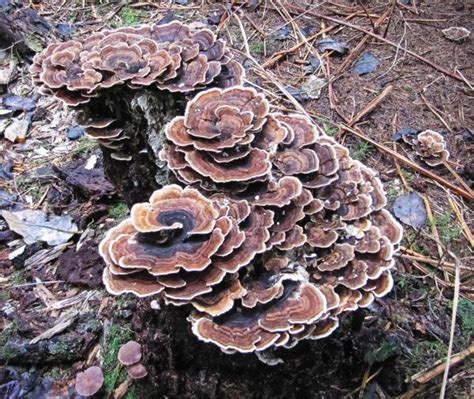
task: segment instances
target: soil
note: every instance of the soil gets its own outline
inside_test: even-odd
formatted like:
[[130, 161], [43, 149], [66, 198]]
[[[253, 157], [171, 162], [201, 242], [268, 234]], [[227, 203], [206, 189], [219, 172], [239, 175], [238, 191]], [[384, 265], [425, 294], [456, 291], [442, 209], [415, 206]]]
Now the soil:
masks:
[[[472, 249], [452, 208], [445, 187], [405, 166], [398, 171], [393, 159], [348, 133], [336, 137], [351, 149], [353, 156], [379, 171], [390, 201], [411, 190], [428, 198], [442, 251], [441, 258], [429, 221], [418, 231], [406, 225], [403, 248], [437, 260], [428, 264], [408, 258], [403, 250], [397, 258], [394, 290], [365, 311], [359, 311], [343, 319], [340, 327], [330, 337], [316, 341], [303, 341], [294, 348], [270, 354], [284, 363], [269, 367], [253, 355], [226, 355], [215, 346], [198, 341], [189, 328], [187, 307], [167, 307], [159, 302], [160, 310], [150, 308], [150, 301], [127, 295], [116, 298], [107, 294], [99, 282], [103, 264], [97, 253], [97, 246], [106, 231], [127, 216], [126, 199], [119, 196], [105, 178], [101, 151], [85, 138], [70, 142], [66, 137], [67, 129], [74, 124], [72, 114], [55, 100], [40, 97], [32, 114], [32, 123], [25, 143], [13, 143], [0, 137], [0, 209], [34, 208], [72, 216], [81, 230], [68, 247], [56, 248], [39, 243], [26, 246], [24, 252], [12, 259], [11, 253], [23, 245], [0, 218], [0, 398], [77, 398], [73, 383], [76, 373], [91, 365], [101, 366], [107, 379], [98, 397], [167, 398], [431, 398], [439, 395], [443, 375], [437, 375], [424, 384], [413, 383], [410, 378], [435, 366], [447, 354], [453, 305], [454, 263], [461, 264], [460, 301], [456, 318], [453, 353], [461, 352], [472, 345], [474, 334], [474, 281]], [[474, 115], [472, 86], [449, 77], [391, 45], [372, 39], [363, 47], [381, 62], [373, 72], [358, 76], [350, 66], [332, 82], [332, 100], [337, 102], [337, 110], [332, 107], [327, 84], [318, 99], [302, 100], [301, 105], [330, 135], [338, 134], [338, 124], [358, 113], [388, 86], [392, 86], [391, 92], [373, 111], [356, 123], [361, 132], [376, 141], [394, 149], [392, 134], [403, 128], [432, 129], [443, 134], [449, 147], [451, 166], [472, 188], [472, 162]], [[473, 5], [466, 1], [398, 1], [392, 9], [392, 2], [375, 0], [353, 1], [340, 0], [324, 2], [293, 1], [287, 3], [312, 8], [319, 13], [341, 19], [357, 13], [349, 22], [368, 30], [380, 15], [389, 13], [377, 33], [451, 71], [458, 70], [467, 81], [474, 82], [473, 37], [459, 43], [448, 40], [441, 31], [454, 25], [474, 30]], [[225, 2], [171, 2], [127, 5], [104, 2], [75, 2], [71, 5], [51, 0], [33, 6], [53, 26], [71, 23], [72, 35], [86, 35], [101, 28], [139, 24], [172, 16], [181, 20], [211, 23], [235, 50], [236, 57], [246, 65], [248, 84], [257, 85], [271, 96], [275, 110], [294, 108], [274, 84], [245, 58], [244, 41], [236, 18], [225, 21]], [[233, 12], [239, 13], [252, 55], [262, 64], [276, 53], [299, 43], [290, 24], [287, 35], [282, 29], [287, 22], [278, 1], [266, 1], [255, 8], [234, 4]], [[280, 82], [299, 91], [308, 77], [304, 72], [313, 50], [303, 46], [266, 69]], [[142, 344], [148, 375], [144, 380], [130, 381], [116, 359], [118, 347], [132, 337]], [[474, 359], [468, 357], [450, 368], [447, 398], [466, 398], [472, 395]], [[20, 61], [14, 79], [3, 89], [5, 93], [33, 96], [27, 69], [29, 60]], [[364, 35], [359, 31], [341, 26], [327, 36], [348, 45], [350, 55]], [[454, 176], [443, 166], [428, 168], [407, 145], [399, 143], [396, 151], [455, 184]], [[335, 24], [306, 14], [293, 19], [300, 28], [313, 33]], [[449, 193], [472, 232], [472, 203]], [[322, 55], [332, 78], [347, 56], [327, 55]], [[34, 344], [31, 340], [57, 326], [66, 317], [65, 328]], [[90, 159], [97, 159], [92, 169], [83, 168]], [[1, 177], [12, 165], [12, 179]], [[320, 69], [316, 76], [327, 79], [326, 71]], [[23, 117], [18, 112], [7, 117]]]

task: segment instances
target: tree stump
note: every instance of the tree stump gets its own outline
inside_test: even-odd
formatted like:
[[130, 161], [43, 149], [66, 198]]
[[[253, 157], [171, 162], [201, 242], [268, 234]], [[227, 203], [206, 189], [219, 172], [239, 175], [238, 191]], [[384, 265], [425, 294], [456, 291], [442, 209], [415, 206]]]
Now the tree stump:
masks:
[[107, 92], [101, 97], [96, 98], [81, 107], [81, 111], [78, 114], [78, 123], [84, 120], [108, 117], [115, 119], [114, 123], [122, 127], [123, 131], [122, 135], [127, 138], [123, 143], [120, 153], [125, 157], [117, 160], [117, 151], [100, 144], [104, 159], [104, 168], [106, 176], [129, 206], [139, 202], [147, 201], [153, 191], [168, 183], [171, 177], [170, 172], [158, 158], [158, 153], [161, 148], [164, 135], [163, 130], [167, 123], [174, 117], [183, 113], [186, 102], [184, 94], [150, 89], [139, 91], [128, 90], [120, 87], [116, 87]]

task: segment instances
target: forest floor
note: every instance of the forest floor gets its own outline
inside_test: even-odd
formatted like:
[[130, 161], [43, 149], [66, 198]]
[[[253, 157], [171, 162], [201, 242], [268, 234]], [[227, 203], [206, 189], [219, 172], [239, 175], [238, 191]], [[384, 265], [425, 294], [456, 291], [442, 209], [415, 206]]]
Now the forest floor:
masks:
[[[35, 5], [36, 12], [74, 38], [108, 27], [118, 27], [174, 19], [205, 24], [225, 38], [247, 70], [246, 83], [267, 93], [275, 110], [304, 110], [329, 134], [350, 148], [353, 157], [379, 171], [391, 208], [396, 199], [408, 216], [402, 247], [397, 257], [394, 291], [363, 312], [348, 317], [336, 333], [319, 343], [323, 357], [313, 361], [320, 367], [303, 370], [311, 359], [304, 358], [306, 341], [293, 350], [292, 358], [301, 357], [301, 373], [285, 374], [266, 365], [263, 372], [291, 380], [295, 390], [272, 397], [427, 398], [438, 396], [443, 384], [447, 385], [447, 397], [467, 398], [474, 394], [474, 280], [472, 187], [474, 182], [474, 73], [473, 37], [458, 41], [449, 40], [443, 30], [452, 27], [474, 28], [474, 6], [468, 1], [385, 0], [343, 1], [248, 1], [250, 5], [184, 1], [119, 3], [102, 1], [43, 1]], [[5, 220], [0, 217], [0, 397], [9, 381], [18, 381], [23, 397], [76, 397], [71, 393], [76, 373], [89, 365], [100, 365], [106, 374], [103, 397], [129, 398], [160, 397], [243, 397], [239, 389], [208, 382], [217, 377], [206, 372], [206, 362], [231, 363], [233, 357], [212, 349], [207, 359], [194, 358], [183, 349], [175, 355], [145, 352], [145, 361], [167, 363], [150, 370], [149, 378], [132, 383], [116, 360], [119, 346], [133, 337], [137, 341], [186, 338], [195, 339], [185, 323], [178, 333], [154, 326], [148, 302], [129, 296], [117, 298], [108, 295], [100, 282], [103, 265], [96, 248], [105, 231], [127, 216], [128, 209], [102, 175], [100, 150], [75, 127], [73, 115], [58, 101], [36, 95], [28, 73], [29, 59], [17, 60], [15, 70], [0, 99], [0, 210], [9, 211], [31, 209], [47, 215], [71, 216], [78, 232], [66, 243], [50, 245], [35, 238], [34, 226], [29, 229], [29, 240], [11, 232]], [[431, 129], [444, 135], [450, 155], [449, 162], [435, 167], [427, 166], [398, 136]], [[179, 365], [194, 362], [204, 368], [193, 383], [181, 380]], [[25, 97], [13, 112], [4, 99], [12, 94]], [[451, 342], [451, 356], [448, 380], [442, 383]], [[245, 371], [234, 370], [237, 378], [246, 378]], [[265, 397], [257, 390], [248, 393], [254, 398]], [[324, 51], [320, 45], [323, 38], [331, 49]], [[413, 192], [418, 202], [407, 202]], [[259, 361], [249, 357], [250, 368]]]

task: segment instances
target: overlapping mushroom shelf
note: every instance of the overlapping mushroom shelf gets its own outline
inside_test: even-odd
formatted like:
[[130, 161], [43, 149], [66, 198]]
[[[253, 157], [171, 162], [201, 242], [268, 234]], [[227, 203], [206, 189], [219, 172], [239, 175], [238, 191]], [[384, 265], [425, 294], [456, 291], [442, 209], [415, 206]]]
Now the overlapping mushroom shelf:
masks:
[[403, 140], [412, 147], [413, 147], [417, 155], [429, 166], [437, 166], [444, 163], [448, 160], [450, 154], [446, 147], [446, 142], [441, 134], [432, 130], [425, 130], [415, 137], [408, 135], [403, 136]]
[[223, 40], [217, 38], [210, 30], [194, 28], [177, 21], [162, 25], [148, 25], [136, 28], [128, 27], [112, 30], [105, 30], [91, 35], [82, 40], [78, 39], [50, 45], [36, 56], [30, 69], [33, 83], [38, 86], [40, 93], [57, 97], [70, 106], [91, 111], [82, 121], [89, 135], [99, 140], [102, 145], [112, 149], [120, 149], [121, 143], [125, 138], [123, 134], [124, 127], [113, 112], [104, 115], [104, 106], [97, 110], [97, 105], [95, 100], [112, 93], [112, 101], [120, 101], [126, 90], [134, 91], [149, 88], [170, 92], [187, 93], [210, 86], [226, 87], [241, 83], [243, 69], [240, 64], [233, 60]]
[[238, 86], [225, 89], [210, 89], [199, 94], [189, 103], [183, 117], [177, 117], [165, 128], [166, 141], [159, 156], [186, 188], [173, 184], [155, 192], [148, 203], [138, 204], [132, 208], [131, 217], [110, 231], [99, 248], [107, 264], [103, 279], [110, 293], [116, 294], [131, 292], [139, 296], [161, 295], [167, 303], [178, 305], [190, 304], [194, 309], [189, 319], [194, 333], [202, 340], [216, 344], [225, 352], [253, 352], [278, 347], [292, 347], [301, 339], [317, 339], [328, 336], [337, 328], [339, 315], [368, 305], [390, 291], [393, 285], [391, 270], [394, 265], [393, 256], [401, 239], [402, 228], [385, 208], [386, 201], [382, 185], [372, 170], [351, 158], [347, 149], [335, 142], [303, 115], [270, 113], [267, 100], [253, 89]]

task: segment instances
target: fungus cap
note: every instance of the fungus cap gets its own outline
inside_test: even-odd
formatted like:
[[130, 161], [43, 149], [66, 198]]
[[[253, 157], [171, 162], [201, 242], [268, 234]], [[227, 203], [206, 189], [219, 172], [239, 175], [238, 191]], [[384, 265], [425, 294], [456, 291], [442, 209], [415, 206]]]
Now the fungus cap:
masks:
[[133, 379], [141, 379], [147, 376], [148, 372], [146, 368], [143, 364], [139, 363], [137, 363], [127, 367], [127, 372], [129, 376]]
[[121, 364], [128, 366], [138, 363], [142, 357], [142, 351], [141, 346], [138, 342], [134, 341], [129, 341], [121, 346], [118, 353], [118, 359]]
[[92, 366], [82, 372], [79, 372], [76, 376], [76, 381], [75, 386], [77, 394], [88, 397], [92, 396], [98, 392], [101, 388], [104, 381], [104, 377], [101, 368], [96, 366]]

